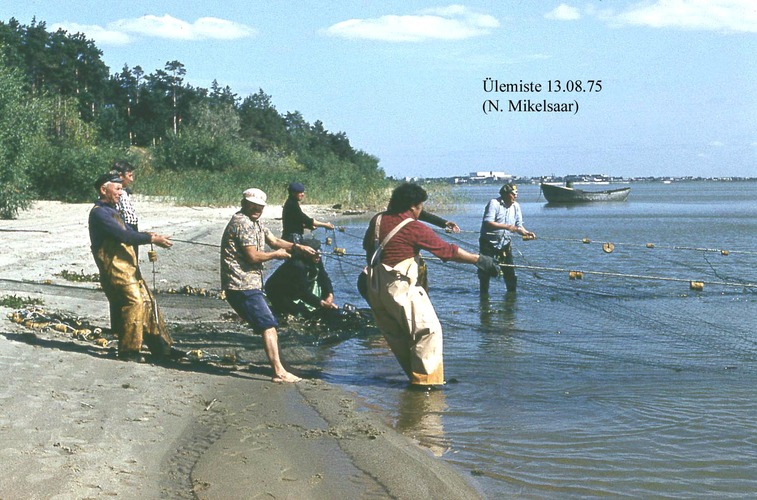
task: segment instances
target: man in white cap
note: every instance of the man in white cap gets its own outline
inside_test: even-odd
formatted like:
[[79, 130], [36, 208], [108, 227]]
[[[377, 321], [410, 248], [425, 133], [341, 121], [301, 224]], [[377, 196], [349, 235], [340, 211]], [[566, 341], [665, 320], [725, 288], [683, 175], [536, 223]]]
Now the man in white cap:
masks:
[[[273, 382], [298, 382], [300, 378], [288, 372], [280, 362], [277, 331], [278, 324], [265, 299], [263, 288], [263, 274], [265, 262], [276, 259], [283, 260], [291, 257], [291, 253], [296, 251], [308, 254], [315, 253], [312, 248], [290, 242], [277, 238], [261, 223], [260, 218], [266, 204], [267, 196], [262, 190], [255, 188], [244, 190], [240, 211], [232, 217], [223, 234], [221, 245], [221, 283], [227, 300], [232, 307], [253, 329], [257, 333], [262, 335], [265, 351], [274, 373]], [[273, 250], [265, 251], [266, 243]]]

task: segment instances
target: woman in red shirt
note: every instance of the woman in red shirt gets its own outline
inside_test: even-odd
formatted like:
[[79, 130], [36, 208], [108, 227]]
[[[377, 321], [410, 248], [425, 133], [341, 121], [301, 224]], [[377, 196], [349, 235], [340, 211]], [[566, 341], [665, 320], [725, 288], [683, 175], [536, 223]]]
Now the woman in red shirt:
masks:
[[417, 220], [428, 197], [426, 191], [417, 184], [404, 183], [393, 190], [387, 211], [374, 216], [364, 236], [363, 247], [366, 251], [369, 275], [367, 297], [378, 326], [398, 361], [413, 385], [428, 386], [444, 384], [443, 361], [442, 328], [427, 294], [418, 281], [419, 250], [426, 250], [443, 260], [475, 264], [478, 268], [496, 277], [500, 269], [491, 257], [469, 253], [453, 244], [446, 243], [430, 228]]

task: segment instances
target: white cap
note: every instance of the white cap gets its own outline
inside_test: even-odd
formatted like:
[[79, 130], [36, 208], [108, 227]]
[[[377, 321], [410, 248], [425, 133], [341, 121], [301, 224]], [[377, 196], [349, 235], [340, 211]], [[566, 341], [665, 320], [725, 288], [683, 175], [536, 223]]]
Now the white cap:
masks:
[[243, 194], [244, 199], [251, 203], [262, 206], [266, 206], [267, 195], [262, 190], [255, 188], [251, 188], [244, 191]]

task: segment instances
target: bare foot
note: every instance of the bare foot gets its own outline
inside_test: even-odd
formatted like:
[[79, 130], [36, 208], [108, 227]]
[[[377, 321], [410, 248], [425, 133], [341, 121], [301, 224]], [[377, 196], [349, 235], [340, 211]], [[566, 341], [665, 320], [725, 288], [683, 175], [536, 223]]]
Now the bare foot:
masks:
[[279, 383], [295, 383], [301, 381], [302, 379], [288, 372], [283, 372], [283, 373], [272, 378], [272, 382]]

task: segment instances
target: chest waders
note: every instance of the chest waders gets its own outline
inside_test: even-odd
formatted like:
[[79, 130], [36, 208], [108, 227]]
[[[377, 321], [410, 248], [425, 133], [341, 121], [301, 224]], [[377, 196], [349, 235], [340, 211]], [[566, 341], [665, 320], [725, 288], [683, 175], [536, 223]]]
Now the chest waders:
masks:
[[[377, 325], [403, 370], [413, 385], [439, 385], [444, 384], [442, 328], [427, 293], [418, 281], [420, 256], [406, 259], [391, 267], [380, 262], [381, 251], [396, 233], [414, 219], [405, 219], [377, 245], [368, 269], [367, 290], [368, 302], [372, 309]], [[378, 241], [381, 216], [376, 219], [375, 229], [376, 241]]]
[[107, 237], [94, 256], [100, 273], [100, 283], [109, 301], [111, 330], [118, 338], [118, 357], [123, 358], [138, 356], [143, 343], [147, 346], [151, 353], [159, 357], [168, 356], [172, 342], [155, 299], [142, 278], [133, 246], [118, 242]]

